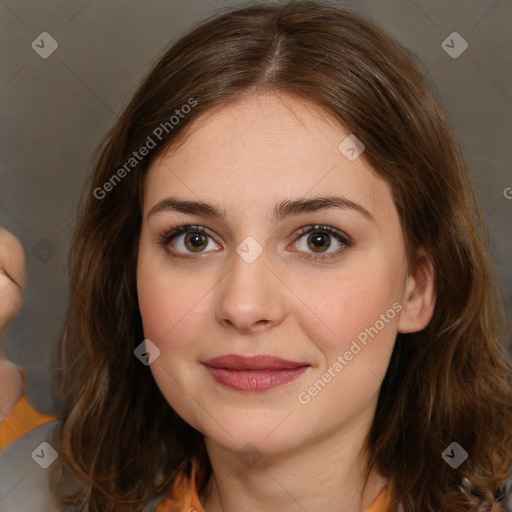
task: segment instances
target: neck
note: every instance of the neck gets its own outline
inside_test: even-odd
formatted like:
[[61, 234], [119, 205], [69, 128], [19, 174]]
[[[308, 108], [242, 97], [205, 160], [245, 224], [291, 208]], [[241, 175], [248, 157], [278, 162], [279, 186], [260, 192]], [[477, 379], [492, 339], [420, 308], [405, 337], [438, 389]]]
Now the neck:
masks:
[[366, 510], [376, 498], [386, 484], [386, 480], [374, 470], [370, 475], [366, 486], [364, 488], [364, 459], [361, 455], [367, 429], [354, 428], [349, 432], [339, 432], [298, 449], [291, 453], [263, 457], [250, 468], [246, 467], [238, 458], [236, 453], [228, 452], [207, 438], [205, 440], [213, 471], [201, 500], [207, 512], [251, 512], [255, 510], [267, 512], [294, 510], [322, 510], [326, 512], [358, 512]]

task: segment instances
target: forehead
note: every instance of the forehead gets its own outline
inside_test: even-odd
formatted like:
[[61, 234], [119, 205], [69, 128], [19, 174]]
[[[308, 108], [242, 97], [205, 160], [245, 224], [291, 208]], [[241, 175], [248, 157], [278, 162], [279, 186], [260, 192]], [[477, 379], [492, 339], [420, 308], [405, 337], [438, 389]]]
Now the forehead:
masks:
[[267, 210], [282, 200], [300, 197], [341, 194], [356, 202], [361, 203], [376, 217], [390, 215], [394, 207], [388, 185], [361, 156], [352, 162], [339, 150], [339, 145], [351, 133], [323, 110], [312, 103], [291, 96], [268, 93], [263, 95], [247, 95], [237, 101], [205, 114], [193, 122], [180, 146], [161, 155], [152, 165], [145, 182], [144, 209], [145, 216], [153, 205], [168, 195], [221, 204], [235, 216], [245, 214], [249, 205]]

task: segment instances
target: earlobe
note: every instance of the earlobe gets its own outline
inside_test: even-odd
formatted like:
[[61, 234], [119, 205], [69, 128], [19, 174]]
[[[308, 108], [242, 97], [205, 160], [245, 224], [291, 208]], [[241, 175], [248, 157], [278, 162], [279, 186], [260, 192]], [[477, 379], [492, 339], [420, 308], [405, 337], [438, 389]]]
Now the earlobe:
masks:
[[417, 253], [416, 261], [407, 278], [406, 290], [401, 314], [398, 326], [398, 332], [403, 333], [419, 332], [426, 327], [432, 318], [436, 301], [435, 283], [434, 282], [435, 275], [433, 266], [424, 249], [420, 248]]

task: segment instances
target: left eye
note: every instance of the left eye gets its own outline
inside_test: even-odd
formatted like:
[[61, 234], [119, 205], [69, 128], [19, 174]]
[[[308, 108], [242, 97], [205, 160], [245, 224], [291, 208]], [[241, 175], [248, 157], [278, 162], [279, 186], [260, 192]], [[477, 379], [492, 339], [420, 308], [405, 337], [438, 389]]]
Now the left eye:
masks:
[[[298, 252], [308, 252], [307, 249], [311, 249], [313, 258], [307, 259], [320, 259], [341, 253], [348, 247], [352, 246], [352, 240], [349, 236], [330, 226], [315, 225], [302, 228], [299, 232], [299, 237], [295, 244], [299, 243], [299, 247]], [[204, 252], [209, 249], [214, 249], [220, 247], [213, 239], [204, 227], [200, 226], [183, 225], [175, 228], [161, 236], [160, 244], [164, 246], [172, 245], [173, 250], [169, 252], [174, 256], [181, 257], [189, 257], [185, 254], [199, 254]], [[332, 242], [333, 237], [341, 247], [337, 250], [326, 252], [331, 248]]]
[[[301, 230], [302, 235], [299, 239], [299, 243], [304, 239], [305, 244], [302, 242], [302, 249], [299, 246], [299, 250], [307, 249], [311, 249], [315, 253], [326, 254], [329, 256], [321, 256], [320, 258], [325, 257], [329, 257], [334, 254], [337, 254], [344, 251], [348, 247], [352, 246], [352, 241], [349, 236], [330, 226], [314, 225], [316, 226], [309, 226]], [[331, 248], [331, 241], [333, 237], [341, 247], [337, 250], [326, 252], [327, 249]]]

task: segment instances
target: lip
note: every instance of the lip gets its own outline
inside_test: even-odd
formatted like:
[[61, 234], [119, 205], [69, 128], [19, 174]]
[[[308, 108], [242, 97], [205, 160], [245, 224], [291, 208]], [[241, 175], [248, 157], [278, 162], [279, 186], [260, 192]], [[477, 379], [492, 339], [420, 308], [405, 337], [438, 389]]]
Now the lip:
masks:
[[307, 370], [310, 365], [306, 363], [292, 361], [268, 355], [242, 356], [234, 354], [230, 354], [206, 360], [202, 362], [206, 369], [217, 382], [227, 387], [240, 391], [250, 391], [255, 392], [268, 390], [285, 384], [296, 379]]
[[204, 365], [214, 368], [219, 368], [231, 370], [244, 370], [248, 371], [259, 370], [273, 370], [292, 369], [307, 366], [310, 364], [287, 360], [273, 356], [265, 355], [243, 356], [235, 354], [228, 354], [203, 361]]

